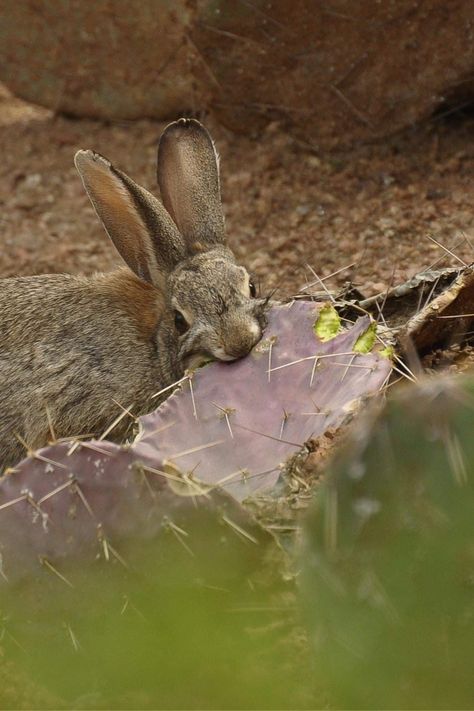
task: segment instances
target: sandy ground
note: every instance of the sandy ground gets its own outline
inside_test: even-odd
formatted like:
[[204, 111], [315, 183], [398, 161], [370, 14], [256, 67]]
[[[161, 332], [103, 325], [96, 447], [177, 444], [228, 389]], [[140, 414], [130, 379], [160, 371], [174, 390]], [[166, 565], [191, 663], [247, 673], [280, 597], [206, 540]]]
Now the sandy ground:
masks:
[[[248, 138], [231, 134], [209, 118], [204, 118], [216, 141], [221, 156], [223, 197], [229, 241], [240, 259], [254, 272], [263, 293], [278, 285], [280, 296], [288, 296], [315, 279], [308, 265], [322, 277], [355, 262], [356, 266], [326, 282], [333, 289], [351, 277], [369, 296], [442, 258], [441, 264], [456, 264], [473, 259], [470, 235], [474, 236], [474, 213], [472, 209], [472, 177], [474, 170], [474, 116], [439, 118], [382, 144], [359, 147], [343, 154], [317, 155], [272, 125], [263, 135]], [[78, 148], [92, 148], [103, 154], [145, 187], [155, 191], [156, 142], [164, 124], [148, 121], [110, 124], [60, 117], [12, 98], [5, 90], [0, 90], [0, 189], [2, 249], [0, 256], [0, 276], [67, 271], [85, 273], [108, 269], [119, 262], [88, 201], [72, 162]], [[458, 256], [449, 256], [428, 238], [430, 234]]]

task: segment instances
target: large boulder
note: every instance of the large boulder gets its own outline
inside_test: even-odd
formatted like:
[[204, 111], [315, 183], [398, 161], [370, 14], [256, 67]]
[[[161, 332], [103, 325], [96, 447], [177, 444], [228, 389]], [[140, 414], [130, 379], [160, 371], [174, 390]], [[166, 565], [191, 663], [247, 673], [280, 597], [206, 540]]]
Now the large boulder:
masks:
[[193, 80], [190, 63], [191, 43], [186, 38], [191, 12], [189, 3], [184, 0], [98, 0], [89, 3], [79, 0], [24, 0], [0, 3], [0, 78], [14, 93], [27, 100], [57, 111], [81, 117], [122, 120], [146, 117], [170, 118], [193, 106]]
[[429, 115], [447, 100], [456, 101], [468, 96], [473, 87], [466, 80], [474, 70], [474, 3], [470, 0], [341, 0], [318, 2], [312, 0], [274, 0], [270, 2], [221, 0], [209, 4], [195, 32], [195, 41], [214, 76], [212, 104], [222, 121], [233, 128], [244, 129], [263, 124], [270, 119], [281, 119], [309, 143], [326, 147], [384, 137]]
[[0, 4], [0, 80], [21, 97], [48, 107], [76, 115], [118, 120], [142, 117], [171, 118], [181, 113], [212, 108], [223, 123], [236, 130], [252, 131], [277, 118], [312, 145], [328, 147], [383, 137], [422, 119], [447, 102], [467, 101], [473, 92], [474, 46], [474, 3], [470, 0], [381, 0], [315, 2], [311, 0], [257, 0], [237, 2], [233, 0], [113, 0], [55, 2], [51, 0], [26, 0]]

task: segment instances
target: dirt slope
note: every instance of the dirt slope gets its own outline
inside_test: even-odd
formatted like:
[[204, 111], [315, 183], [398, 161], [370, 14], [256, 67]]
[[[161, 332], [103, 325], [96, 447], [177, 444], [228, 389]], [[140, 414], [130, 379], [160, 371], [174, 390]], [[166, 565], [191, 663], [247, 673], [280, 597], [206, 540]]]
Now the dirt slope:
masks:
[[[439, 119], [384, 143], [357, 148], [343, 154], [317, 155], [279, 131], [274, 123], [257, 140], [235, 135], [203, 117], [214, 135], [221, 156], [222, 186], [229, 239], [238, 256], [258, 275], [263, 292], [278, 285], [280, 296], [290, 295], [314, 278], [307, 263], [322, 277], [356, 261], [357, 266], [326, 282], [332, 288], [351, 276], [369, 294], [382, 290], [393, 280], [400, 281], [442, 257], [444, 252], [426, 237], [431, 234], [467, 262], [473, 258], [468, 236], [474, 235], [473, 187], [474, 159], [474, 117]], [[112, 124], [58, 117], [15, 99], [4, 90], [0, 95], [0, 220], [2, 240], [0, 276], [67, 271], [85, 273], [113, 267], [118, 260], [85, 195], [72, 161], [77, 148], [95, 148], [148, 188], [155, 189], [155, 156], [157, 139], [164, 124], [148, 121]], [[458, 263], [448, 255], [444, 263]]]

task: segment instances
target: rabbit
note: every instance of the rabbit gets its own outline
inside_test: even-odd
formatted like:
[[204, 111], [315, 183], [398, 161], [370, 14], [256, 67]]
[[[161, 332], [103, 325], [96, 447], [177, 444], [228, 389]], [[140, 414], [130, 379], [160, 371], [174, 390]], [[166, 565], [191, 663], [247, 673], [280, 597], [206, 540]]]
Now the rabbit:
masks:
[[[121, 411], [120, 405], [142, 415], [158, 403], [152, 396], [180, 379], [187, 369], [196, 367], [205, 357], [228, 362], [246, 355], [260, 339], [266, 324], [267, 299], [257, 297], [255, 286], [245, 268], [237, 264], [225, 240], [224, 218], [220, 195], [218, 156], [208, 131], [196, 119], [180, 119], [167, 126], [159, 140], [157, 175], [162, 202], [97, 153], [81, 149], [75, 156], [75, 164], [96, 213], [126, 265], [114, 271], [90, 276], [50, 275], [0, 279], [0, 471], [15, 464], [27, 450], [33, 451], [45, 445], [52, 437], [99, 436]], [[124, 438], [131, 426], [125, 417], [112, 434], [117, 439]]]

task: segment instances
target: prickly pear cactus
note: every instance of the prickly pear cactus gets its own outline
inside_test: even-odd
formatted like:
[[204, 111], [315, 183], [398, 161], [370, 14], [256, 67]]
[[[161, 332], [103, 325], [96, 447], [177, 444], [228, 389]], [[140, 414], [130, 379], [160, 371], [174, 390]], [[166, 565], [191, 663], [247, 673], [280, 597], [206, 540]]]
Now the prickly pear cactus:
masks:
[[272, 308], [264, 339], [247, 358], [231, 364], [214, 363], [183, 379], [180, 387], [156, 412], [141, 419], [141, 435], [128, 449], [106, 441], [61, 442], [33, 454], [0, 480], [0, 584], [11, 582], [31, 569], [51, 571], [59, 560], [78, 554], [96, 555], [97, 549], [113, 551], [116, 540], [138, 535], [150, 539], [166, 527], [176, 511], [196, 505], [205, 506], [241, 500], [259, 492], [273, 489], [288, 458], [303, 447], [306, 440], [320, 436], [329, 428], [339, 427], [352, 415], [364, 397], [378, 392], [391, 372], [390, 360], [373, 351], [374, 327], [367, 316], [345, 331], [330, 309], [305, 302]]
[[391, 371], [390, 360], [377, 352], [371, 352], [375, 341], [374, 323], [367, 317], [361, 318], [347, 330], [342, 329], [337, 313], [329, 304], [322, 307], [305, 301], [272, 308], [263, 339], [245, 359], [231, 363], [213, 363], [190, 379], [155, 412], [141, 419], [142, 433], [134, 447], [134, 452], [150, 457], [150, 448], [155, 448], [162, 466], [172, 474], [197, 480], [206, 485], [222, 487], [239, 500], [272, 489], [278, 481], [286, 460], [301, 449], [307, 440], [317, 438], [331, 428], [338, 428], [356, 411], [362, 399], [381, 390]]
[[472, 654], [474, 647], [474, 437], [474, 378], [438, 378], [410, 387], [389, 402], [382, 417], [359, 426], [348, 446], [332, 465], [327, 480], [308, 519], [305, 532], [303, 588], [308, 622], [317, 658], [317, 673], [329, 687], [331, 703], [340, 708], [461, 708], [471, 706], [474, 693]]

